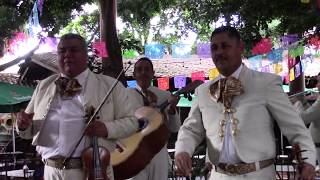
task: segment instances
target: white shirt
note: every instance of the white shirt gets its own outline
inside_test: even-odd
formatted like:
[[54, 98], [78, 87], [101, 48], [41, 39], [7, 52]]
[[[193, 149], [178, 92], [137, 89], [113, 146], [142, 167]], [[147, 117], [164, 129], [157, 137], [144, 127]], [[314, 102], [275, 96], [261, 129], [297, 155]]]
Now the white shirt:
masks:
[[[47, 118], [43, 127], [43, 134], [39, 137], [45, 141], [47, 141], [49, 145], [47, 147], [41, 146], [36, 147], [37, 152], [41, 155], [43, 159], [47, 159], [54, 156], [62, 156], [67, 157], [71, 152], [75, 146], [82, 134], [81, 134], [85, 126], [85, 122], [84, 115], [85, 117], [84, 102], [84, 92], [86, 88], [87, 81], [89, 70], [87, 69], [76, 77], [82, 87], [82, 91], [71, 99], [62, 99], [57, 92], [50, 105], [50, 108], [47, 115]], [[84, 148], [84, 138], [82, 140], [72, 157], [80, 157], [82, 152]]]
[[[219, 161], [221, 163], [227, 163], [232, 164], [241, 162], [241, 161], [238, 156], [235, 149], [232, 136], [232, 124], [230, 119], [231, 115], [231, 114], [228, 113], [227, 116], [228, 117], [225, 128], [224, 140], [222, 150], [220, 154]], [[243, 66], [242, 63], [238, 68], [231, 76], [232, 76], [238, 79]], [[221, 76], [220, 74], [219, 79], [224, 78], [225, 78], [222, 74]]]

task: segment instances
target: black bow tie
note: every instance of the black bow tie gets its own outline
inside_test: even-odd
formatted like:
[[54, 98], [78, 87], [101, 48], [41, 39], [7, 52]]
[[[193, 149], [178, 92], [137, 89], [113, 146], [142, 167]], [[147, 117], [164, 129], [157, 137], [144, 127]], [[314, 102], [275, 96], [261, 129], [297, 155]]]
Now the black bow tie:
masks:
[[56, 87], [57, 85], [57, 90], [63, 99], [66, 99], [71, 98], [77, 94], [77, 93], [81, 92], [82, 88], [77, 79], [70, 79], [65, 77], [61, 77], [55, 81]]

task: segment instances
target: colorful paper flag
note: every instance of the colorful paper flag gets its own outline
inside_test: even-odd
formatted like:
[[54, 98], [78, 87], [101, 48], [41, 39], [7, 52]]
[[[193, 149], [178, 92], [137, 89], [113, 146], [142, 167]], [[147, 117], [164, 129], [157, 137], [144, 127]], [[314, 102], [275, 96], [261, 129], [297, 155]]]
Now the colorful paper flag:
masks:
[[273, 62], [273, 63], [278, 62], [282, 60], [283, 49], [279, 48], [279, 49], [272, 50], [271, 52], [267, 54], [267, 58]]
[[40, 15], [41, 17], [42, 15], [42, 13], [44, 0], [38, 0], [37, 3], [38, 8]]
[[290, 83], [290, 79], [289, 74], [288, 74], [284, 76], [284, 80], [286, 84], [289, 84]]
[[289, 78], [290, 82], [294, 80], [295, 78], [294, 72], [294, 68], [291, 68], [289, 72]]
[[164, 77], [156, 79], [158, 80], [158, 88], [164, 90], [168, 90], [169, 88], [169, 78], [167, 77]]
[[165, 48], [164, 45], [160, 44], [149, 44], [145, 45], [145, 56], [146, 56], [151, 59], [162, 59], [164, 55]]
[[175, 76], [174, 79], [174, 84], [175, 88], [179, 88], [178, 89], [182, 88], [186, 86], [186, 76], [181, 75], [179, 76]]
[[251, 69], [258, 70], [262, 67], [262, 55], [259, 55], [255, 56], [248, 58], [250, 66]]
[[265, 65], [267, 66], [263, 66], [261, 69], [261, 72], [268, 72], [269, 74], [270, 70], [269, 65]]
[[123, 57], [127, 59], [131, 59], [137, 57], [136, 53], [137, 54], [138, 54], [137, 51], [131, 49], [129, 50], [124, 50], [123, 53]]
[[296, 64], [295, 67], [295, 78], [298, 78], [299, 77], [301, 73], [301, 69], [300, 62]]
[[197, 54], [199, 58], [210, 58], [211, 56], [210, 43], [198, 43], [197, 46]]
[[295, 58], [293, 58], [289, 56], [288, 57], [288, 67], [289, 69], [293, 68], [296, 62], [295, 63]]
[[188, 44], [174, 44], [170, 47], [172, 47], [172, 57], [175, 58], [190, 58], [191, 56], [191, 54], [192, 46]]
[[297, 34], [287, 34], [289, 35], [284, 35], [286, 36], [281, 37], [281, 42], [283, 47], [286, 47], [291, 44], [297, 41], [298, 41], [299, 37]]
[[274, 68], [275, 74], [279, 75], [282, 71], [282, 64], [274, 64]]
[[92, 45], [94, 50], [96, 50], [97, 57], [98, 56], [103, 58], [108, 57], [108, 53], [106, 47], [106, 43], [102, 41], [100, 42], [94, 42]]
[[205, 75], [204, 71], [200, 71], [196, 72], [193, 72], [191, 75], [191, 77], [192, 81], [199, 80], [204, 81], [205, 79]]
[[217, 68], [212, 68], [214, 69], [210, 69], [209, 72], [209, 80], [215, 79], [219, 74], [219, 72]]

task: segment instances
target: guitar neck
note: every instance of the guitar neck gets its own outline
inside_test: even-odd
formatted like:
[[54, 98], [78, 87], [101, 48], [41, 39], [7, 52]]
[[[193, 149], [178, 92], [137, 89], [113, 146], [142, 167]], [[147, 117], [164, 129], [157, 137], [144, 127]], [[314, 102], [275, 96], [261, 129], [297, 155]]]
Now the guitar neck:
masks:
[[[168, 100], [165, 101], [158, 106], [158, 107], [160, 110], [161, 111], [162, 111], [170, 104]], [[180, 90], [176, 91], [178, 92], [173, 93], [174, 96], [176, 96], [180, 95]]]
[[170, 104], [168, 100], [166, 100], [166, 101], [159, 105], [158, 108], [159, 108], [161, 112]]

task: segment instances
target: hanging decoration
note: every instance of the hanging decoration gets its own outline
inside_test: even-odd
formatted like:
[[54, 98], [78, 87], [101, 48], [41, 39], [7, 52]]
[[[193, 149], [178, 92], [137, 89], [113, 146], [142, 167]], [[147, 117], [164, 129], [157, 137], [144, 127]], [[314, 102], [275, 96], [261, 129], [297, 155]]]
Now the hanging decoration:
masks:
[[261, 72], [266, 72], [270, 73], [270, 69], [269, 65], [265, 65], [267, 66], [263, 66], [261, 69]]
[[210, 43], [198, 43], [197, 46], [197, 54], [199, 58], [210, 58], [211, 56]]
[[309, 39], [308, 40], [308, 44], [315, 48], [317, 50], [319, 50], [320, 48], [320, 37], [318, 36], [314, 36]]
[[272, 49], [273, 46], [272, 43], [271, 39], [267, 38], [264, 38], [253, 47], [252, 52], [253, 55], [264, 54], [269, 53]]
[[295, 58], [299, 56], [303, 55], [304, 51], [304, 47], [300, 45], [294, 48], [290, 48], [289, 51], [289, 56], [293, 58]]
[[37, 50], [36, 53], [54, 52], [57, 52], [57, 48], [58, 42], [57, 38], [53, 37], [44, 37], [46, 38], [42, 38], [41, 43], [41, 44]]
[[106, 48], [106, 43], [103, 41], [99, 41], [101, 42], [93, 42], [92, 45], [95, 52], [97, 56], [104, 58], [108, 57], [109, 56]]
[[41, 16], [42, 16], [42, 12], [43, 8], [44, 0], [37, 0], [37, 7], [39, 11], [40, 15]]
[[179, 89], [185, 87], [186, 85], [186, 76], [182, 75], [178, 75], [180, 76], [175, 76], [174, 79], [174, 87]]
[[267, 58], [275, 63], [281, 61], [283, 57], [283, 49], [281, 48], [273, 50], [267, 54]]
[[297, 34], [291, 34], [283, 36], [280, 38], [281, 44], [282, 42], [282, 47], [284, 48], [288, 48], [288, 46], [299, 40], [299, 38]]
[[191, 75], [191, 77], [192, 81], [199, 80], [204, 81], [205, 79], [205, 75], [204, 71], [200, 71], [196, 72], [193, 72]]
[[214, 69], [210, 69], [209, 72], [209, 80], [213, 80], [214, 79], [219, 75], [219, 72], [217, 68], [212, 68]]
[[27, 37], [23, 32], [19, 32], [17, 33], [16, 33], [13, 39], [9, 40], [9, 44], [8, 49], [7, 51], [11, 54], [13, 54], [18, 51], [20, 50], [18, 49], [22, 47], [20, 45], [25, 43], [27, 39]]
[[300, 76], [301, 72], [301, 67], [300, 62], [296, 64], [294, 70], [295, 68], [295, 72], [294, 75], [295, 73], [295, 78], [298, 78]]
[[290, 82], [294, 80], [295, 78], [294, 72], [294, 68], [291, 68], [289, 72], [289, 80]]
[[149, 44], [145, 45], [145, 56], [146, 56], [151, 59], [162, 59], [164, 55], [165, 48], [164, 45], [160, 44]]
[[160, 77], [162, 78], [157, 78], [158, 84], [158, 88], [164, 90], [168, 90], [169, 88], [169, 77]]
[[172, 57], [175, 58], [189, 58], [191, 57], [191, 53], [192, 47], [190, 44], [173, 44], [172, 46], [171, 44], [172, 52]]
[[288, 67], [289, 69], [293, 68], [296, 63], [296, 62], [295, 58], [291, 58], [293, 57], [288, 56]]
[[250, 64], [250, 68], [254, 69], [255, 70], [259, 70], [262, 66], [262, 55], [259, 55], [255, 56], [248, 58]]
[[131, 50], [124, 50], [122, 54], [124, 58], [128, 59], [132, 59], [137, 57], [138, 53], [136, 50], [135, 50], [129, 49]]
[[38, 11], [38, 1], [36, 0], [32, 9], [32, 11], [29, 17], [28, 22], [28, 30], [29, 36], [33, 37], [38, 34], [41, 30], [41, 27], [39, 22]]
[[274, 68], [273, 66], [275, 74], [280, 75], [281, 72], [283, 71], [282, 64], [278, 63], [279, 64], [273, 64]]

